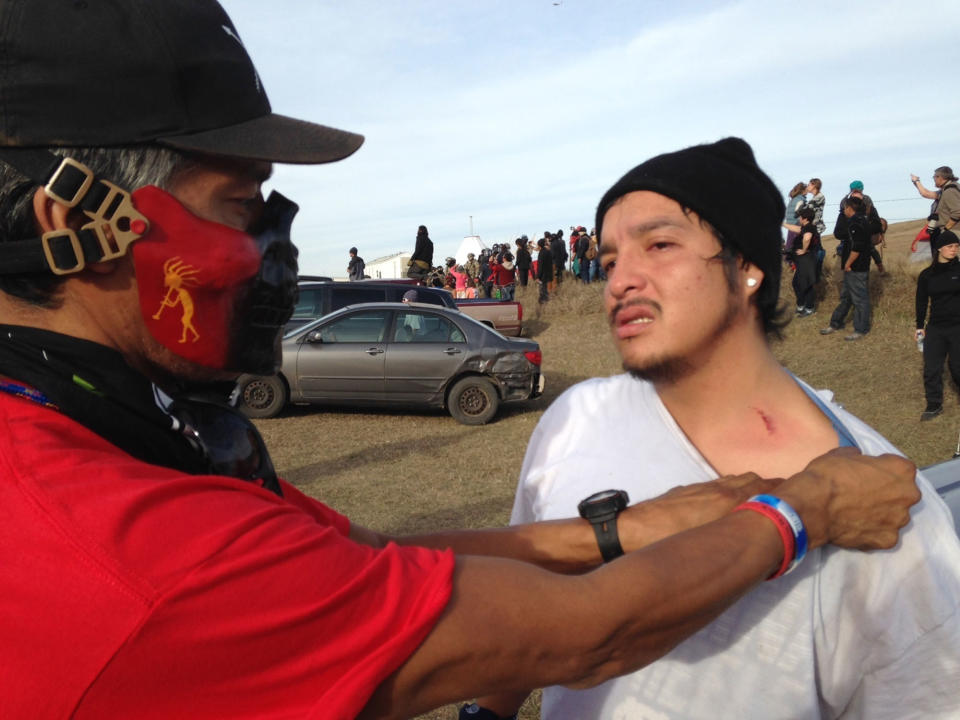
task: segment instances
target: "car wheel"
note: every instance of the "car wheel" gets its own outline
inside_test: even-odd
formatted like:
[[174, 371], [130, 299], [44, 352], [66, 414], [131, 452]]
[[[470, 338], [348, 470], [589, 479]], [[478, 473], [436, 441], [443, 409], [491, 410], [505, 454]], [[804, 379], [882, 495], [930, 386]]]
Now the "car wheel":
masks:
[[471, 376], [462, 379], [453, 385], [448, 396], [448, 411], [459, 422], [468, 425], [481, 425], [490, 421], [496, 413], [499, 405], [499, 399], [497, 391], [493, 384], [486, 378], [477, 376]]
[[269, 418], [277, 416], [286, 404], [288, 399], [288, 392], [285, 382], [278, 376], [250, 376], [241, 376], [239, 383], [239, 396], [238, 407], [247, 416], [253, 418]]

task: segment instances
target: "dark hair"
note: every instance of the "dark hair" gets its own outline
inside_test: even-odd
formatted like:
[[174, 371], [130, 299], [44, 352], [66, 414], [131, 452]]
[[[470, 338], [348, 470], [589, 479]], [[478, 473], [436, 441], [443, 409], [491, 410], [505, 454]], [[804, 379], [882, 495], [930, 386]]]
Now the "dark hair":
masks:
[[355, 247], [351, 247], [348, 252], [348, 254], [352, 254], [356, 255], [358, 252], [357, 248]]
[[822, 189], [822, 183], [820, 179], [818, 178], [812, 178], [809, 183], [810, 184], [815, 186], [818, 192]]
[[811, 208], [802, 208], [797, 214], [799, 218], [805, 219], [811, 222], [815, 220], [815, 211]]
[[846, 200], [847, 205], [853, 209], [855, 213], [864, 213], [866, 205], [863, 199], [855, 196], [849, 196]]
[[[146, 145], [111, 148], [72, 148], [52, 147], [48, 149], [60, 156], [68, 156], [84, 164], [100, 177], [130, 191], [146, 185], [154, 185], [167, 190], [174, 175], [191, 167], [197, 162], [194, 156], [158, 146]], [[0, 160], [0, 242], [23, 240], [38, 237], [40, 233], [33, 210], [33, 195], [38, 186], [16, 169]], [[0, 275], [0, 291], [41, 307], [55, 307], [59, 305], [58, 293], [65, 277], [46, 273], [25, 273], [20, 275]]]
[[803, 194], [807, 186], [804, 182], [799, 182], [792, 188], [789, 194], [789, 198], [793, 198]]

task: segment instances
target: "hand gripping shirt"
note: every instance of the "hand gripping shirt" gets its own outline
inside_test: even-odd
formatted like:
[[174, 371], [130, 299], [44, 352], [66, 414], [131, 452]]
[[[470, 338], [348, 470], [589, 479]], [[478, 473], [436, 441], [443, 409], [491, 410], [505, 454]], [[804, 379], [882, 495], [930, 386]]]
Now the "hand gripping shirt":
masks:
[[312, 718], [328, 720], [354, 718], [377, 686], [412, 654], [443, 612], [451, 591], [453, 554], [392, 545], [380, 551], [348, 540], [349, 520], [284, 483], [282, 498], [252, 484], [224, 477], [190, 475], [138, 461], [64, 415], [30, 401], [0, 393], [0, 705], [0, 718]]
[[[645, 669], [587, 690], [545, 689], [541, 713], [547, 720], [715, 720], [719, 718], [766, 720], [960, 718], [960, 547], [948, 508], [922, 476], [917, 479], [923, 495], [896, 549], [863, 553], [831, 547], [817, 548], [791, 575], [759, 585], [710, 624]], [[679, 485], [710, 480], [718, 476], [676, 424], [650, 384], [624, 375], [582, 382], [564, 393], [542, 417], [528, 446], [512, 516], [513, 523], [574, 517], [581, 498], [607, 488], [627, 489], [632, 503], [648, 499]], [[843, 427], [841, 433], [870, 455], [897, 451], [879, 434], [831, 402], [825, 391], [817, 398]]]

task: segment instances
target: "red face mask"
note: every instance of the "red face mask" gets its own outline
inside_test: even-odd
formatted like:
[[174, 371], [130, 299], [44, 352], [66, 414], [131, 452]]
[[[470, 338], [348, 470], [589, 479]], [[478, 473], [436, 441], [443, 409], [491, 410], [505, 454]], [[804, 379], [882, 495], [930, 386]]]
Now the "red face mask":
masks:
[[150, 221], [150, 230], [132, 245], [141, 312], [148, 329], [157, 341], [177, 355], [205, 367], [258, 374], [271, 374], [278, 366], [280, 337], [284, 323], [289, 319], [296, 296], [296, 250], [289, 240], [289, 228], [298, 207], [274, 192], [265, 205], [258, 235], [252, 235], [193, 215], [170, 194], [150, 185], [131, 193], [135, 207]]

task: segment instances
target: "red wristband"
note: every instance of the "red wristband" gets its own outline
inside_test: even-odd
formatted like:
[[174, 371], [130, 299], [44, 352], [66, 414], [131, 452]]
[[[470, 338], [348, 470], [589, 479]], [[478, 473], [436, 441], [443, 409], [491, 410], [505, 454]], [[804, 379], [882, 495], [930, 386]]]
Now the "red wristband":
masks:
[[733, 510], [750, 510], [761, 514], [773, 521], [781, 537], [784, 548], [784, 554], [782, 562], [778, 570], [767, 578], [768, 581], [779, 577], [785, 573], [794, 559], [795, 551], [795, 540], [793, 530], [785, 518], [773, 508], [763, 503], [748, 501], [738, 506]]

